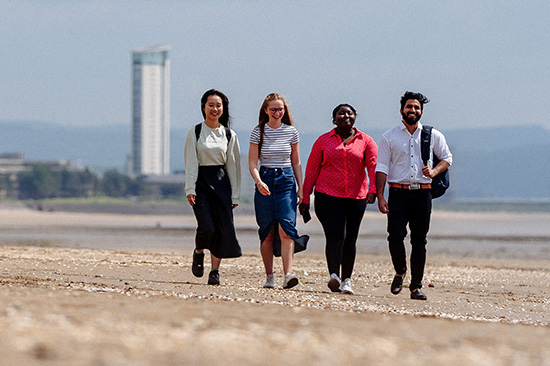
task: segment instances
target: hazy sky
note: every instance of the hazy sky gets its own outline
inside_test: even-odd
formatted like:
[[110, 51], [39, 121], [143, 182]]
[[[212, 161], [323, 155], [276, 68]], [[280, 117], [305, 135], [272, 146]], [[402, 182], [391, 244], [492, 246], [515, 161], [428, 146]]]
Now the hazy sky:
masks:
[[130, 124], [131, 49], [164, 43], [171, 46], [171, 119], [173, 127], [188, 127], [202, 120], [200, 112], [200, 96], [208, 88], [216, 88], [228, 94], [235, 129], [251, 129], [257, 122], [258, 109], [266, 94], [275, 90], [288, 97], [299, 130], [311, 132], [328, 130], [331, 126], [331, 111], [339, 103], [346, 102], [355, 106], [359, 114], [357, 124], [361, 129], [393, 127], [399, 120], [399, 99], [405, 90], [421, 91], [432, 100], [426, 107], [423, 121], [444, 129], [464, 127], [532, 124], [550, 127], [547, 116], [550, 87], [550, 0], [517, 1], [465, 0], [451, 2], [438, 0], [409, 2], [395, 0], [327, 1], [300, 0], [284, 1], [239, 0], [153, 1], [87, 1], [7, 0], [0, 2], [1, 77], [0, 88], [0, 120], [44, 121], [59, 124], [91, 125]]

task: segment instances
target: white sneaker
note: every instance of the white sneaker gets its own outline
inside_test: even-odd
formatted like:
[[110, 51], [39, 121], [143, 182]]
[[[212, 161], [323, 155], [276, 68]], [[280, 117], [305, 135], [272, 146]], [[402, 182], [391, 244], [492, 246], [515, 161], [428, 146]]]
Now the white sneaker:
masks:
[[341, 281], [339, 277], [334, 273], [333, 272], [330, 276], [330, 278], [327, 285], [332, 292], [341, 292], [341, 288], [340, 290], [341, 285]]
[[271, 289], [275, 287], [274, 282], [274, 275], [272, 274], [270, 274], [266, 276], [266, 281], [264, 285], [263, 284], [263, 288], [271, 288]]
[[297, 276], [294, 274], [290, 273], [286, 273], [284, 276], [283, 288], [286, 289], [292, 288], [293, 287], [297, 285], [299, 281]]
[[343, 282], [340, 289], [342, 294], [354, 294], [354, 292], [351, 286], [351, 280], [348, 278], [343, 281]]

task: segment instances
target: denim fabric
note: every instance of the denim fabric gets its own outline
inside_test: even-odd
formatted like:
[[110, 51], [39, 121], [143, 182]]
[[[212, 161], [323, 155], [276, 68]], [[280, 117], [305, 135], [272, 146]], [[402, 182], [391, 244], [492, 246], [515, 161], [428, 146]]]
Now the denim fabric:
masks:
[[260, 241], [263, 242], [269, 234], [274, 224], [278, 222], [284, 231], [290, 238], [295, 239], [299, 237], [296, 227], [297, 196], [295, 178], [291, 167], [277, 168], [267, 168], [262, 166], [260, 169], [260, 176], [263, 182], [267, 184], [271, 193], [269, 196], [263, 196], [256, 187], [254, 200], [255, 208], [256, 220], [259, 226], [259, 231]]

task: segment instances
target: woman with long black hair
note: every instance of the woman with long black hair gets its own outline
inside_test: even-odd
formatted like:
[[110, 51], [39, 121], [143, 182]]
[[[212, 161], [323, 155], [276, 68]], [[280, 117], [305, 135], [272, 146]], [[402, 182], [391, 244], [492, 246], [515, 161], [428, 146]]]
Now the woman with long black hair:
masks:
[[211, 269], [208, 280], [209, 285], [219, 285], [219, 269], [222, 258], [233, 258], [242, 256], [241, 248], [236, 237], [232, 210], [239, 205], [241, 183], [240, 150], [237, 136], [234, 131], [230, 129], [229, 103], [228, 99], [222, 92], [212, 89], [204, 93], [201, 99], [201, 108], [204, 121], [188, 130], [185, 143], [186, 195], [189, 203], [192, 207], [198, 224], [195, 240], [195, 248], [193, 255], [192, 273], [197, 277], [203, 277], [204, 250], [209, 249], [211, 257]]

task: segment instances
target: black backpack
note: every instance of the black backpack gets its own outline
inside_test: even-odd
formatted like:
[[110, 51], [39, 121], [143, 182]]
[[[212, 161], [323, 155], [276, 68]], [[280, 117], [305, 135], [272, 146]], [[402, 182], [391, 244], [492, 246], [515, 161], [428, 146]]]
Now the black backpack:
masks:
[[[202, 123], [200, 123], [195, 126], [195, 132], [196, 140], [198, 140], [200, 136], [200, 134], [202, 127]], [[229, 144], [231, 137], [231, 132], [229, 128], [225, 126], [223, 126], [225, 129], [227, 141]]]
[[[432, 178], [432, 198], [436, 198], [440, 197], [445, 194], [450, 185], [450, 176], [447, 168], [445, 171]], [[433, 127], [431, 126], [424, 125], [421, 134], [421, 150], [422, 158], [424, 165], [427, 165], [430, 155], [430, 146], [432, 130]], [[433, 167], [437, 166], [440, 160], [434, 153], [433, 156]]]

